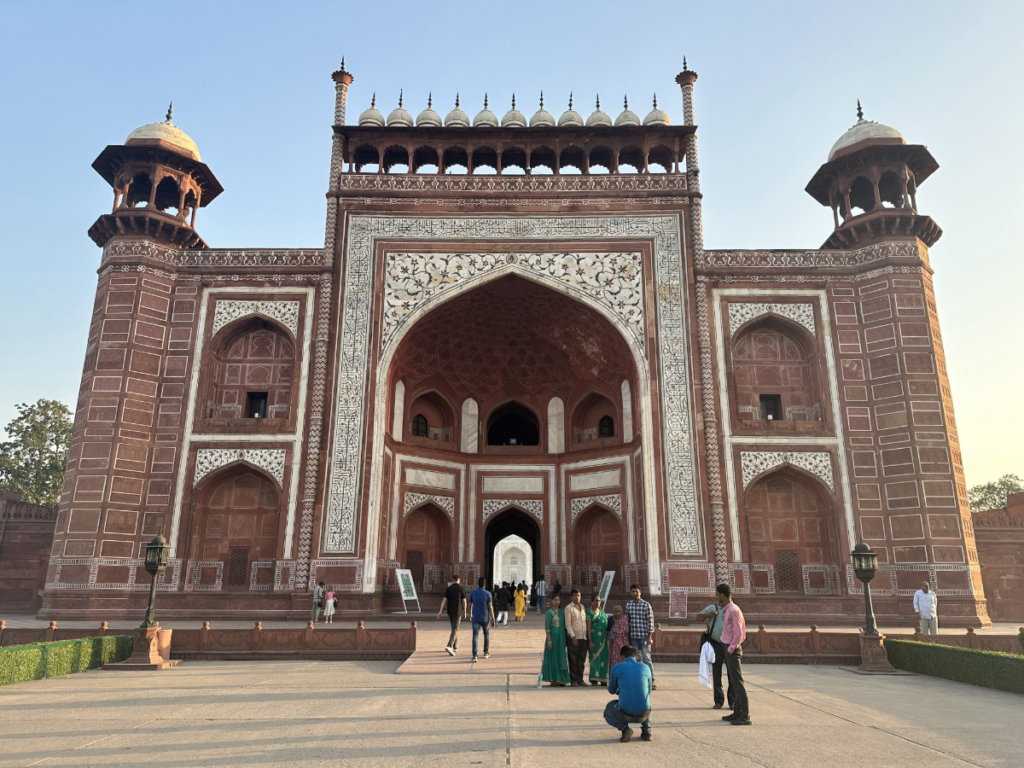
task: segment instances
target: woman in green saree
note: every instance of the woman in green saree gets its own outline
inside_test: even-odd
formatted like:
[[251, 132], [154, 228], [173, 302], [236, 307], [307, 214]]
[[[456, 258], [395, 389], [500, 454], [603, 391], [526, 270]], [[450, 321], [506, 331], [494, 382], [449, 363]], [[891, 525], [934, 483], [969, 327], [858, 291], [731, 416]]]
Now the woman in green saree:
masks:
[[591, 610], [587, 611], [588, 634], [590, 639], [589, 650], [589, 678], [592, 685], [607, 685], [609, 677], [609, 663], [610, 651], [608, 641], [608, 616], [602, 609], [602, 602], [600, 596], [595, 596], [592, 601]]
[[566, 645], [565, 624], [563, 611], [559, 607], [559, 596], [552, 597], [551, 608], [546, 612], [545, 621], [546, 640], [541, 672], [542, 680], [550, 683], [552, 687], [559, 687], [567, 685], [570, 681]]

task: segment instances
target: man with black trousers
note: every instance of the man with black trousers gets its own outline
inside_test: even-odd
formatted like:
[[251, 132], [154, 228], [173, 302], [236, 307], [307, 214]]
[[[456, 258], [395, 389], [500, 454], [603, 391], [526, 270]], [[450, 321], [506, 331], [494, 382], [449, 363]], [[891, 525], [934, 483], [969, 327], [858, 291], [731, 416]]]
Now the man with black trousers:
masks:
[[466, 607], [467, 603], [465, 593], [460, 583], [461, 577], [456, 573], [447, 589], [438, 613], [439, 620], [446, 609], [450, 622], [451, 630], [449, 640], [445, 649], [450, 656], [455, 656], [457, 652], [458, 631], [461, 621], [466, 615]]
[[714, 709], [722, 709], [727, 700], [731, 710], [734, 706], [734, 693], [730, 686], [727, 696], [723, 690], [722, 679], [723, 668], [726, 663], [727, 650], [720, 640], [724, 626], [724, 612], [718, 603], [713, 603], [697, 614], [697, 616], [706, 620], [707, 632], [702, 636], [711, 644], [715, 657], [712, 667]]
[[726, 663], [729, 687], [734, 697], [734, 713], [721, 719], [735, 725], [751, 725], [748, 700], [742, 673], [742, 644], [746, 638], [744, 617], [740, 609], [732, 602], [730, 585], [722, 583], [717, 586], [717, 594], [723, 617], [723, 626], [721, 641], [726, 648]]
[[496, 623], [503, 623], [503, 626], [507, 627], [508, 614], [511, 597], [511, 593], [507, 582], [502, 582], [498, 588], [494, 598], [495, 602], [495, 610], [497, 613]]

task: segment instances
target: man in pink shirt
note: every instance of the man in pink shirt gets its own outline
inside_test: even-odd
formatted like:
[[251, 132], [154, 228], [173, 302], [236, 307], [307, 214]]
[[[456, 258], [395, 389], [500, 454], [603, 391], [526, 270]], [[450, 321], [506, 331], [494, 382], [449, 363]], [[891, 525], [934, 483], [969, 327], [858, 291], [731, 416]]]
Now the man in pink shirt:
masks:
[[742, 675], [742, 644], [746, 637], [744, 617], [741, 610], [732, 602], [730, 585], [722, 583], [717, 586], [717, 597], [723, 612], [723, 627], [720, 641], [726, 648], [726, 662], [729, 688], [734, 694], [733, 714], [721, 718], [733, 725], [752, 725], [749, 715], [748, 699]]

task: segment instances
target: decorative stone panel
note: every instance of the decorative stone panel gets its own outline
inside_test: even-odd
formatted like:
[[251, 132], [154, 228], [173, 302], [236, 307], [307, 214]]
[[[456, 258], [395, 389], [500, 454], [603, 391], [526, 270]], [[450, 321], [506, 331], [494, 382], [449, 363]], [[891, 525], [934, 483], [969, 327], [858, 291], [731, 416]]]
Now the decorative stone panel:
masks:
[[483, 509], [482, 518], [484, 522], [491, 516], [510, 507], [514, 507], [525, 511], [537, 518], [537, 520], [543, 522], [543, 500], [488, 499], [483, 501]]
[[571, 500], [571, 522], [575, 522], [578, 516], [588, 508], [592, 504], [597, 503], [610, 510], [621, 519], [622, 515], [622, 496], [619, 494], [606, 495], [575, 498]]
[[742, 451], [740, 455], [743, 489], [747, 488], [754, 478], [776, 467], [789, 465], [801, 468], [819, 477], [833, 490], [835, 489], [831, 456], [828, 452], [754, 452]]
[[262, 315], [280, 323], [291, 332], [294, 339], [297, 335], [300, 301], [267, 301], [217, 300], [215, 304], [215, 308], [212, 331], [214, 335], [222, 328], [228, 324], [240, 318], [250, 315]]
[[812, 335], [815, 334], [815, 323], [813, 305], [809, 303], [768, 303], [764, 302], [750, 303], [737, 303], [733, 302], [728, 305], [730, 331], [730, 336], [734, 336], [737, 330], [747, 322], [757, 317], [767, 314], [774, 314], [789, 319], [808, 329]]
[[450, 519], [454, 520], [455, 508], [455, 498], [409, 492], [405, 492], [404, 503], [403, 517], [407, 517], [416, 507], [425, 502], [431, 502], [443, 510], [448, 515]]
[[194, 488], [210, 473], [227, 465], [239, 461], [248, 463], [263, 469], [275, 479], [279, 486], [283, 485], [283, 479], [286, 453], [286, 449], [199, 449], [197, 453], [193, 484]]

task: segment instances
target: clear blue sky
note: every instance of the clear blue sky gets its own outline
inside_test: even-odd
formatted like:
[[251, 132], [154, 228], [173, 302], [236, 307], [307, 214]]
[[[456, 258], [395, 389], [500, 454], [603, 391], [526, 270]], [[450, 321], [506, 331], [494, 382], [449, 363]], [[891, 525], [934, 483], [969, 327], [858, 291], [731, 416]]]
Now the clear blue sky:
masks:
[[918, 193], [919, 209], [935, 218], [946, 233], [932, 251], [941, 320], [969, 485], [1024, 470], [1024, 301], [1024, 259], [1012, 235], [1022, 218], [1022, 95], [1024, 2], [695, 3], [688, 0], [601, 2], [284, 3], [23, 2], [2, 5], [3, 44], [0, 48], [0, 144], [5, 150], [0, 216], [2, 227], [0, 425], [14, 417], [14, 404], [44, 397], [75, 405], [100, 252], [85, 235], [93, 220], [111, 206], [112, 193], [89, 165], [106, 144], [119, 144], [138, 125], [162, 120], [169, 100], [175, 102], [175, 122], [193, 137], [227, 191], [198, 217], [198, 230], [211, 246], [322, 247], [334, 89], [329, 76], [344, 54], [355, 81], [348, 100], [350, 123], [376, 93], [386, 115], [404, 87], [407, 107], [415, 116], [432, 90], [436, 109], [444, 115], [459, 90], [467, 113], [476, 113], [486, 90], [500, 116], [514, 90], [528, 116], [543, 88], [550, 112], [560, 113], [571, 89], [585, 117], [597, 92], [613, 117], [625, 93], [642, 116], [654, 92], [675, 123], [681, 120], [681, 99], [674, 81], [684, 55], [700, 76], [696, 90], [707, 248], [811, 248], [820, 245], [831, 230], [831, 214], [802, 191], [833, 143], [855, 120], [855, 100], [861, 98], [867, 118], [895, 126], [912, 143], [926, 144], [942, 166]]

